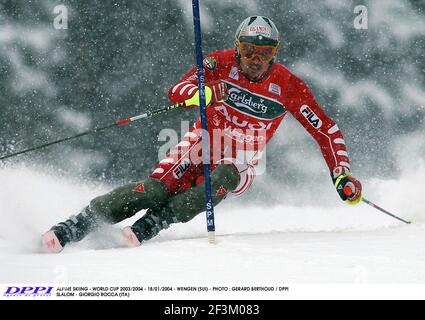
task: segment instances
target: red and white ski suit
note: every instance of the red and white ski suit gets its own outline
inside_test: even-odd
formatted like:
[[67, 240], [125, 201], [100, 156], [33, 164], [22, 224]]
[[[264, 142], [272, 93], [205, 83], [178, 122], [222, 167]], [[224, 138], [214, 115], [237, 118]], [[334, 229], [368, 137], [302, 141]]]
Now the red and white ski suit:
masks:
[[[227, 161], [235, 164], [240, 173], [240, 185], [232, 192], [237, 195], [249, 188], [256, 173], [255, 169], [265, 150], [265, 147], [288, 112], [295, 117], [318, 143], [324, 158], [331, 172], [335, 170], [350, 170], [350, 164], [344, 140], [341, 132], [333, 120], [329, 118], [315, 100], [309, 88], [298, 78], [282, 65], [275, 62], [267, 76], [259, 82], [251, 82], [239, 71], [234, 49], [213, 52], [204, 61], [205, 83], [220, 80], [227, 84], [229, 94], [225, 101], [215, 102], [207, 107], [208, 130], [210, 135], [211, 155], [211, 169], [215, 168], [216, 164]], [[203, 178], [203, 167], [201, 161], [201, 145], [200, 118], [198, 118], [194, 126], [158, 165], [151, 176], [164, 182], [170, 193], [178, 192], [200, 182]], [[169, 89], [169, 97], [173, 104], [190, 99], [197, 90], [197, 68], [194, 67]]]

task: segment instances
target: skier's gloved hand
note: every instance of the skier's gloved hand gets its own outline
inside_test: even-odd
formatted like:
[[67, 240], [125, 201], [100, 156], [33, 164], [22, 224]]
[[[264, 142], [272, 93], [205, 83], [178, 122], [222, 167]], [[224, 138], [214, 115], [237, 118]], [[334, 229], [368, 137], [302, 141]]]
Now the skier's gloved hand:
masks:
[[[213, 81], [205, 84], [205, 92], [206, 104], [207, 106], [218, 101], [226, 99], [228, 94], [227, 84], [219, 80], [217, 81]], [[186, 108], [199, 107], [200, 103], [199, 93], [198, 90], [195, 90], [192, 97], [186, 101]]]
[[342, 200], [346, 202], [351, 205], [356, 205], [361, 201], [362, 197], [362, 186], [360, 182], [349, 174], [345, 173], [338, 176], [334, 179], [335, 186], [338, 193]]
[[226, 83], [220, 80], [216, 80], [218, 81], [213, 81], [206, 84], [207, 87], [211, 88], [212, 92], [212, 98], [211, 103], [213, 103], [224, 100], [227, 98], [228, 94], [228, 88]]

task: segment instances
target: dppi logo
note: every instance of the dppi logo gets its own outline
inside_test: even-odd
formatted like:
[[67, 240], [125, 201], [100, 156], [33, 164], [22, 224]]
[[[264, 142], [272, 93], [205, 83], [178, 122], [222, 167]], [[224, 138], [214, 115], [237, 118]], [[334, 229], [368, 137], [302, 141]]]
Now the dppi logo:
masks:
[[11, 286], [13, 287], [7, 287], [7, 288], [6, 292], [4, 292], [3, 296], [50, 296], [52, 291], [53, 287], [29, 287], [25, 286], [21, 287], [17, 287]]
[[300, 109], [301, 113], [310, 123], [314, 128], [318, 129], [322, 126], [322, 122], [316, 114], [306, 105], [302, 105]]

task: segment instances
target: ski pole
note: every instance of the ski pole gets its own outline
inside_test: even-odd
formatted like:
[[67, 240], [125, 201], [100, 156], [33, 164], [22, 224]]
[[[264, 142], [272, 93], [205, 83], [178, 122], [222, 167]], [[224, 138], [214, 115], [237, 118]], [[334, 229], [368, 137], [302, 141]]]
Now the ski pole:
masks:
[[[370, 201], [362, 197], [362, 201], [365, 203], [366, 203], [372, 207], [396, 219], [404, 222], [405, 223], [410, 224], [413, 222], [405, 220], [391, 213]], [[350, 188], [346, 186], [343, 190], [343, 191], [346, 196], [350, 196], [351, 194], [351, 190]]]
[[386, 214], [407, 224], [411, 224], [411, 221], [408, 221], [401, 218], [387, 211], [380, 207], [368, 200], [364, 198], [362, 198], [362, 201], [373, 207]]
[[[363, 198], [361, 200], [365, 203], [382, 212], [390, 216], [403, 222], [407, 224], [411, 224], [411, 221], [407, 221], [395, 215], [380, 207], [368, 200], [362, 197]], [[347, 187], [343, 189], [344, 194], [347, 196], [351, 195], [352, 192], [350, 188]]]
[[187, 105], [199, 105], [199, 99], [196, 94], [195, 96], [181, 103], [179, 103], [152, 111], [132, 117], [116, 121], [116, 122], [108, 125], [83, 132], [76, 135], [53, 141], [45, 144], [30, 148], [14, 153], [10, 154], [0, 157], [0, 160], [3, 160], [19, 155], [32, 151], [37, 150], [56, 144], [78, 138], [87, 135], [96, 133], [113, 127], [127, 124], [143, 118], [148, 118], [153, 116], [171, 111], [171, 110], [183, 107]]

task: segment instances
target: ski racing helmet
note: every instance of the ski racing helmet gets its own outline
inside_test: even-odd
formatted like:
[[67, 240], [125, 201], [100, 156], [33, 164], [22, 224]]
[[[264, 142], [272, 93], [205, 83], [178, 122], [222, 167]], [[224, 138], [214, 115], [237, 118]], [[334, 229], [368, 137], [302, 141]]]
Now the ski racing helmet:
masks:
[[[236, 56], [239, 68], [248, 79], [252, 81], [260, 81], [269, 73], [274, 62], [275, 62], [277, 50], [280, 42], [279, 37], [279, 33], [274, 23], [269, 18], [262, 16], [250, 16], [241, 23], [237, 29], [235, 36]], [[265, 71], [262, 71], [258, 78], [253, 79], [247, 73], [246, 65], [250, 63], [256, 57], [264, 66]]]

